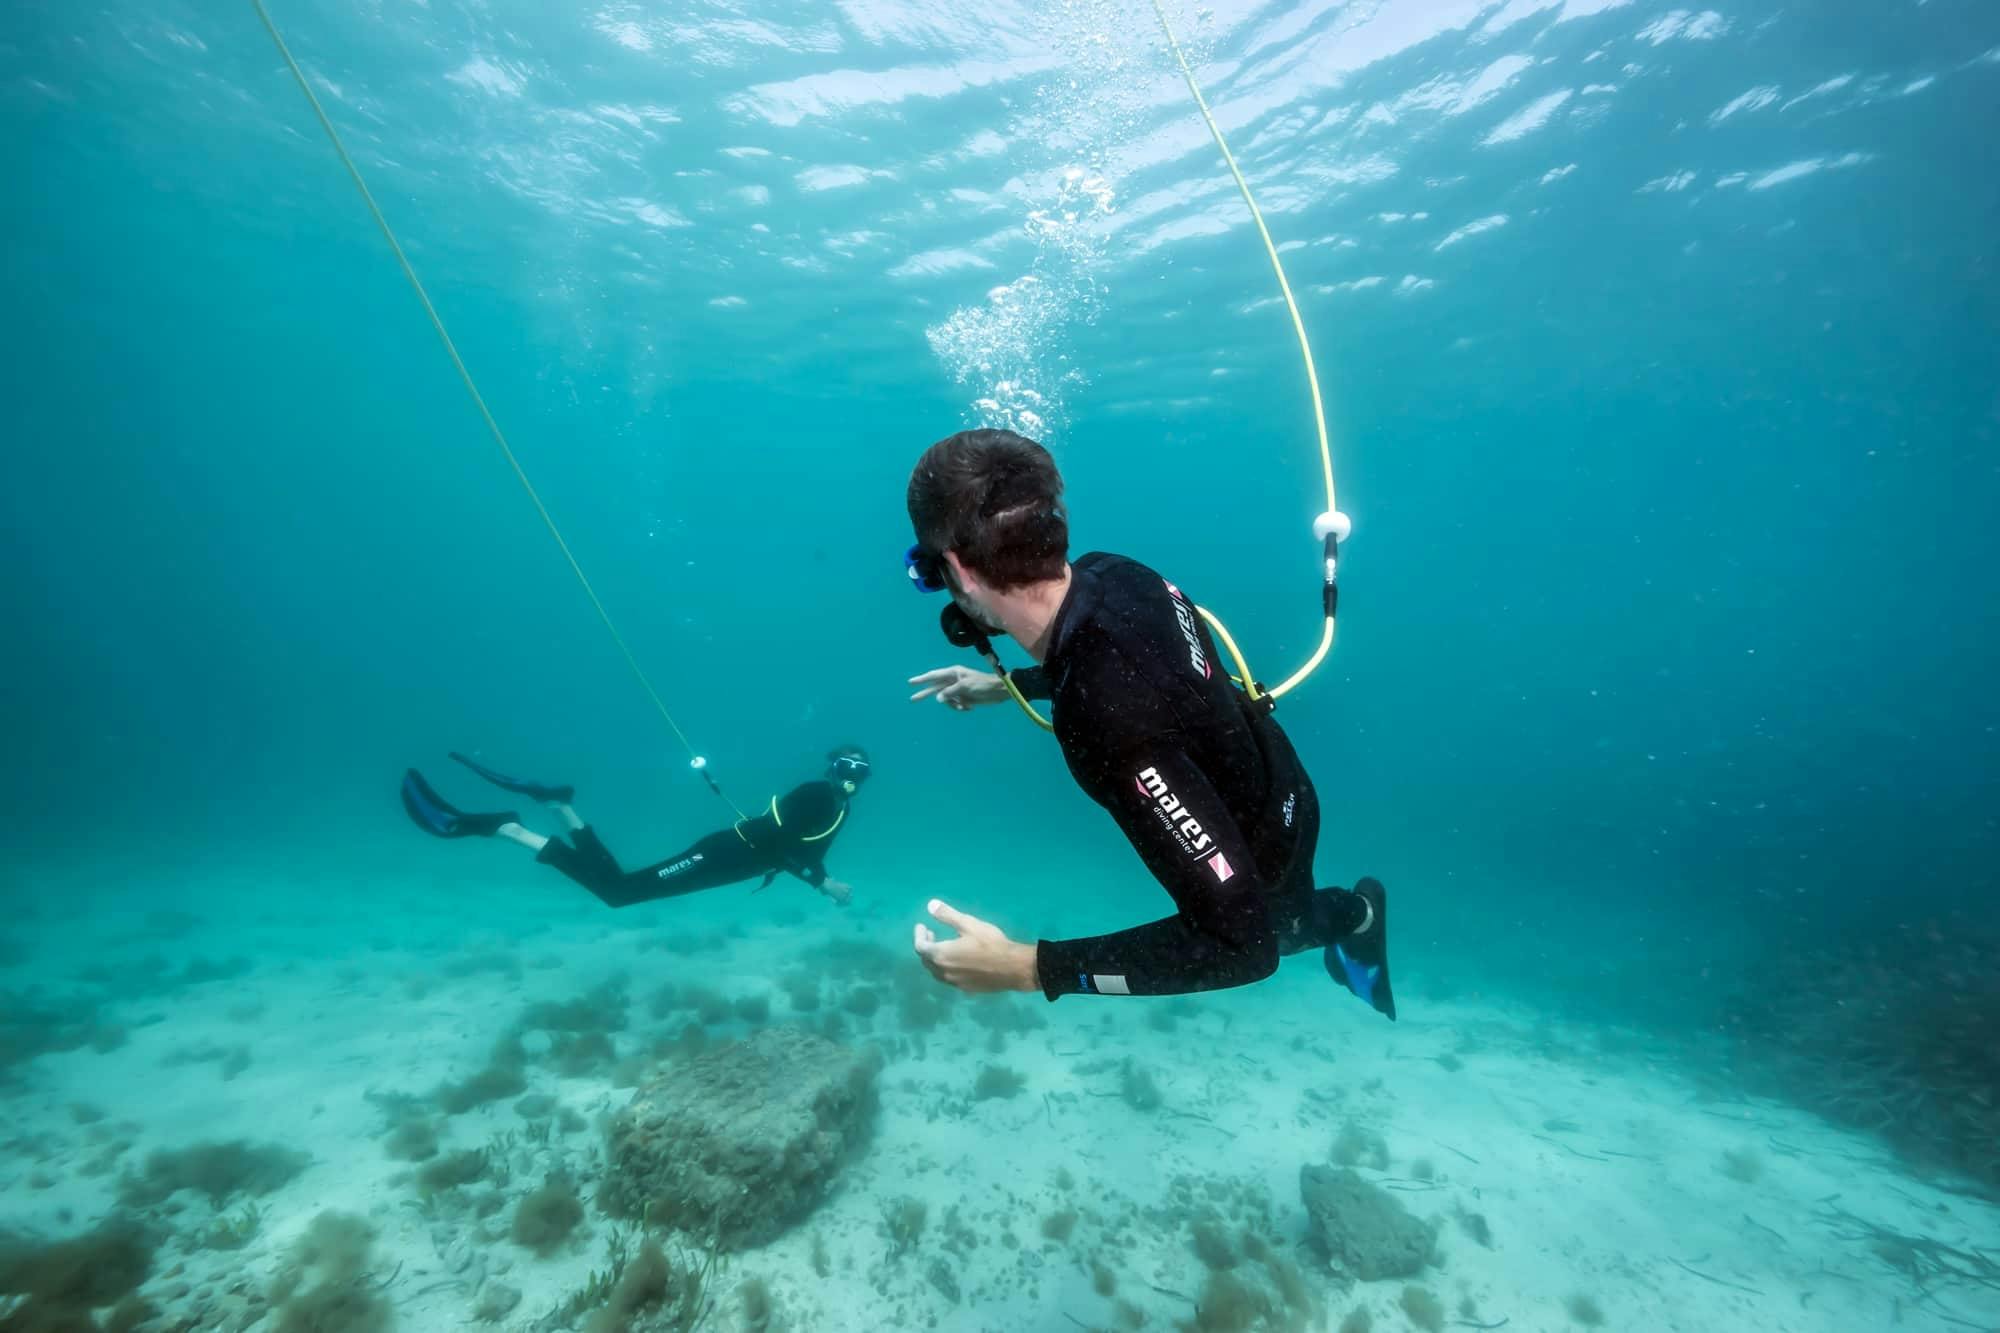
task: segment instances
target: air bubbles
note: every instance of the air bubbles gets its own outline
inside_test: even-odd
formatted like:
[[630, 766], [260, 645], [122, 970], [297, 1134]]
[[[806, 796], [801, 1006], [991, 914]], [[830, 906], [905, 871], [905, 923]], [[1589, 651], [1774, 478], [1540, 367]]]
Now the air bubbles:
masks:
[[970, 405], [978, 424], [1037, 436], [1048, 430], [1052, 413], [1060, 413], [1062, 388], [1081, 379], [1074, 371], [1061, 370], [1061, 359], [1047, 356], [1046, 350], [1076, 311], [1071, 295], [1031, 275], [989, 291], [985, 305], [962, 307], [926, 332], [932, 348], [961, 384], [978, 383], [984, 387]]
[[1163, 56], [1145, 39], [1151, 25], [1135, 26], [1123, 0], [1062, 0], [1036, 10], [1039, 45], [1065, 60], [1005, 129], [1014, 145], [1045, 145], [1041, 170], [1024, 174], [1022, 231], [1035, 247], [1034, 258], [1019, 278], [988, 290], [984, 302], [962, 306], [926, 331], [928, 343], [957, 383], [971, 389], [967, 414], [973, 424], [1013, 429], [1040, 437], [1063, 429], [1066, 395], [1084, 382], [1065, 344], [1071, 328], [1094, 321], [1102, 305], [1108, 220], [1116, 211], [1119, 187], [1109, 164], [1147, 121], [1148, 82], [1133, 71], [1159, 67]]

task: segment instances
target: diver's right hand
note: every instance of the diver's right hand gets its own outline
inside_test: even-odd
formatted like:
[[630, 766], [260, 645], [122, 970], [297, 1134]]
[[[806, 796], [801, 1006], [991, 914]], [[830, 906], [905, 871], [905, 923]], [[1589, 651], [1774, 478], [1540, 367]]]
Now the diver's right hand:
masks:
[[996, 674], [955, 665], [925, 672], [910, 679], [909, 683], [921, 687], [912, 696], [912, 702], [934, 697], [941, 703], [959, 711], [967, 711], [975, 706], [999, 702], [1008, 697], [1004, 681]]

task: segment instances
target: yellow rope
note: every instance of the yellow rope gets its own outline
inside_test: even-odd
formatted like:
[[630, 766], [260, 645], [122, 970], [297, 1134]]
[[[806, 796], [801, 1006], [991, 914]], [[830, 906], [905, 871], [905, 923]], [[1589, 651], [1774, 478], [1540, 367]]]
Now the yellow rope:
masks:
[[[277, 48], [392, 251], [486, 425], [635, 678], [684, 749], [699, 767], [702, 759], [665, 704], [612, 619], [529, 478], [484, 399], [422, 283], [341, 138], [261, 0], [249, 0]], [[711, 788], [743, 819], [743, 812], [710, 781]]]
[[[1319, 383], [1306, 330], [1275, 245], [1249, 185], [1216, 122], [1160, 0], [1152, 3], [1187, 85], [1249, 209], [1273, 267], [1301, 349], [1312, 400], [1328, 514], [1337, 512], [1329, 439]], [[1289, 692], [1316, 669], [1332, 646], [1335, 629], [1333, 617], [1325, 617], [1319, 645], [1308, 661], [1288, 679], [1268, 692], [1275, 698]], [[1203, 614], [1217, 630], [1221, 623], [1204, 610]], [[1247, 682], [1245, 687], [1255, 694], [1255, 685]]]
[[1153, 0], [1155, 9], [1186, 82], [1245, 200], [1268, 254], [1293, 323], [1303, 355], [1313, 404], [1328, 512], [1337, 511], [1328, 436], [1319, 385], [1306, 330], [1276, 248], [1250, 187], [1217, 125], [1160, 0]]

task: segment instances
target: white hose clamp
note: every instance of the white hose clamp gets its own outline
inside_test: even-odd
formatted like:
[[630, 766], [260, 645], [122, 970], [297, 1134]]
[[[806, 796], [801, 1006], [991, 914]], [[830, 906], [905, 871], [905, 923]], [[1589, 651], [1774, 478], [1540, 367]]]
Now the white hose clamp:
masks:
[[1323, 542], [1331, 535], [1337, 542], [1344, 543], [1350, 536], [1352, 529], [1351, 519], [1343, 513], [1331, 510], [1322, 513], [1314, 520], [1313, 531], [1316, 539]]

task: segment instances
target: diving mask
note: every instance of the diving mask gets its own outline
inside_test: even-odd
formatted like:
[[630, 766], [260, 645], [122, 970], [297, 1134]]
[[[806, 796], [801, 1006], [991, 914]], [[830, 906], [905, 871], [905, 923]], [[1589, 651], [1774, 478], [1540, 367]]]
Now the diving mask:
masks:
[[918, 544], [914, 544], [908, 548], [905, 557], [906, 574], [914, 590], [923, 593], [933, 593], [946, 590], [945, 569], [942, 557]]

